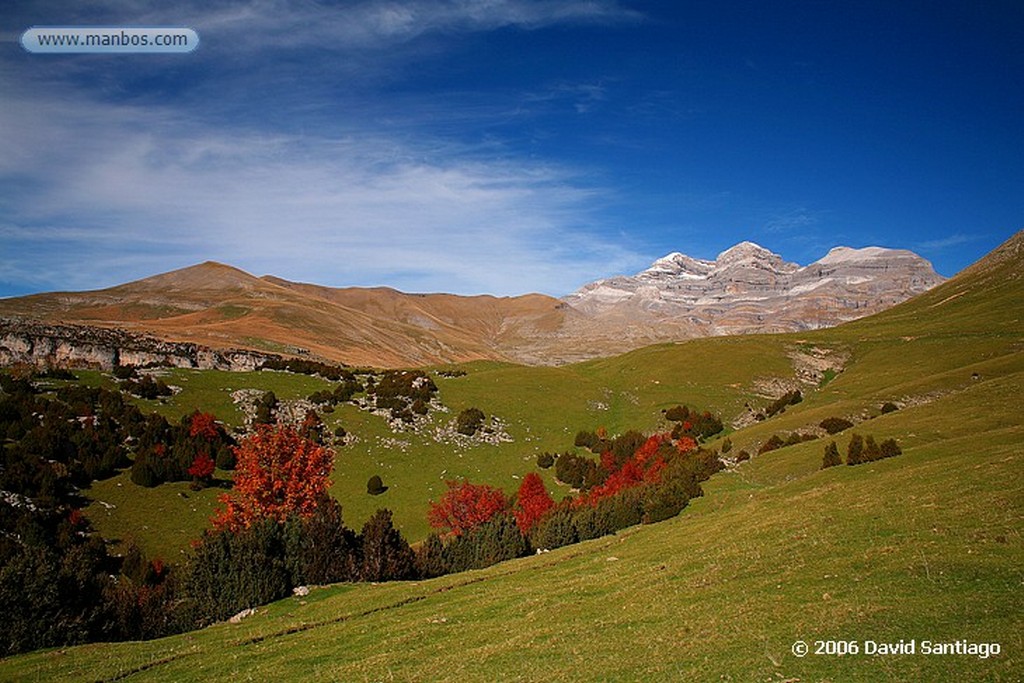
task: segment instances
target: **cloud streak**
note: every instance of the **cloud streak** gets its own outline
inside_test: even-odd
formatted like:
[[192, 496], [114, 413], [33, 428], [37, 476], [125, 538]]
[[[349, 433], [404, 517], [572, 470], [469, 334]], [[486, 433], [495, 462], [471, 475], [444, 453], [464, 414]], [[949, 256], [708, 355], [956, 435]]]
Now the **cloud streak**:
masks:
[[524, 287], [555, 293], [567, 292], [596, 271], [634, 262], [635, 256], [601, 240], [587, 227], [601, 191], [581, 171], [544, 163], [485, 159], [464, 145], [399, 142], [368, 131], [339, 137], [239, 132], [188, 122], [174, 112], [64, 101], [65, 117], [39, 117], [41, 103], [22, 102], [3, 114], [4, 144], [13, 154], [1, 174], [19, 189], [0, 191], [9, 216], [0, 233], [8, 246], [0, 270], [11, 278], [23, 253], [46, 253], [47, 264], [33, 280], [42, 285], [119, 281], [127, 259], [133, 277], [213, 257], [259, 272], [311, 279], [327, 284], [390, 284], [414, 290], [446, 290], [468, 293], [522, 294]]
[[[316, 47], [342, 51], [387, 47], [433, 33], [456, 33], [485, 32], [507, 27], [535, 30], [559, 24], [640, 22], [644, 15], [613, 0], [373, 0], [341, 3], [312, 0], [288, 3], [281, 0], [240, 0], [212, 3], [204, 0], [170, 3], [158, 3], [145, 0], [114, 0], [75, 7], [62, 7], [59, 11], [59, 25], [127, 24], [159, 26], [186, 25], [201, 31], [201, 41], [210, 36], [227, 41], [226, 50], [252, 49], [261, 51], [284, 47]], [[16, 9], [16, 22], [53, 25], [55, 9], [37, 1]], [[204, 43], [204, 50], [214, 46]]]
[[[99, 287], [212, 258], [258, 272], [337, 285], [390, 285], [413, 291], [514, 294], [532, 289], [562, 295], [597, 274], [632, 268], [643, 259], [601, 237], [600, 200], [608, 192], [585, 169], [526, 157], [504, 149], [500, 140], [473, 141], [457, 129], [501, 114], [501, 106], [482, 102], [478, 111], [446, 110], [424, 95], [405, 94], [389, 125], [382, 125], [382, 101], [374, 87], [375, 78], [395, 76], [422, 50], [421, 39], [436, 35], [441, 46], [454, 35], [513, 27], [531, 31], [557, 24], [636, 22], [640, 16], [610, 0], [578, 1], [474, 0], [328, 3], [261, 0], [251, 3], [193, 3], [107, 2], [67, 11], [62, 24], [190, 25], [200, 32], [203, 48], [185, 60], [66, 59], [49, 61], [8, 56], [0, 65], [0, 87], [9, 94], [0, 116], [0, 222], [0, 291]], [[31, 4], [21, 7], [14, 24], [54, 23]], [[289, 51], [299, 49], [317, 54], [343, 53], [344, 59], [288, 59]], [[574, 95], [585, 104], [604, 95], [594, 89]]]

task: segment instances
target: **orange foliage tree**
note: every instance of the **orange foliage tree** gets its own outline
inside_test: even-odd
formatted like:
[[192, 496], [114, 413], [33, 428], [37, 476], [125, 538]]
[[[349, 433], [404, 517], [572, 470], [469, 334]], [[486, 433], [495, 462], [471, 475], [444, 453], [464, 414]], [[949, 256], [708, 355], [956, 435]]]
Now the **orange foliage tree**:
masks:
[[[585, 504], [596, 505], [600, 500], [614, 495], [624, 490], [646, 483], [659, 483], [667, 463], [660, 452], [663, 445], [672, 443], [669, 434], [656, 434], [649, 437], [620, 468], [614, 470], [602, 484], [594, 487], [587, 494], [576, 501], [578, 505]], [[677, 442], [676, 447], [680, 453], [686, 453], [696, 447], [696, 442], [688, 437], [683, 437]]]
[[532, 472], [526, 475], [518, 491], [516, 502], [513, 512], [520, 532], [526, 535], [539, 520], [546, 513], [554, 506], [554, 502], [547, 490], [539, 474]]
[[215, 464], [213, 460], [206, 451], [201, 451], [196, 457], [187, 472], [198, 485], [201, 482], [208, 483], [215, 470]]
[[694, 450], [697, 448], [697, 442], [692, 438], [688, 436], [681, 436], [676, 443], [676, 448], [680, 454], [685, 454]]
[[198, 436], [209, 441], [217, 439], [220, 435], [215, 416], [211, 413], [195, 411], [190, 417], [189, 424], [189, 433], [190, 437], [194, 437]]
[[448, 489], [438, 502], [431, 501], [427, 517], [431, 527], [439, 529], [449, 529], [457, 536], [485, 523], [508, 508], [508, 500], [502, 490], [488, 485], [479, 485], [464, 481], [446, 481]]
[[233, 494], [222, 495], [220, 500], [226, 506], [213, 520], [215, 528], [236, 530], [249, 527], [255, 521], [271, 518], [281, 522], [291, 515], [310, 517], [331, 484], [329, 477], [333, 467], [333, 454], [331, 450], [302, 437], [293, 427], [285, 425], [258, 425], [253, 433], [234, 449], [237, 461]]

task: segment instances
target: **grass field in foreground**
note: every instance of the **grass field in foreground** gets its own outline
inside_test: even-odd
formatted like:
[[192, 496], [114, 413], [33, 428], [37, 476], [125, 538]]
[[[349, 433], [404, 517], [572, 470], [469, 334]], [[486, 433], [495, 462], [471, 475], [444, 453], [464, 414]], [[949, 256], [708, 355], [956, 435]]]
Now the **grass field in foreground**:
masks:
[[[674, 520], [483, 570], [423, 582], [329, 587], [267, 606], [239, 625], [223, 624], [198, 632], [152, 642], [86, 646], [32, 654], [0, 662], [0, 677], [27, 680], [111, 680], [135, 671], [128, 680], [176, 681], [239, 678], [255, 680], [730, 680], [741, 681], [1018, 680], [1024, 668], [1020, 616], [1024, 611], [1021, 523], [1024, 481], [1020, 476], [1024, 429], [989, 411], [987, 416], [937, 441], [910, 447], [902, 457], [862, 466], [820, 470], [820, 442], [787, 448], [759, 458], [706, 484], [707, 494]], [[790, 648], [796, 640], [917, 640], [999, 642], [1003, 653], [988, 660], [969, 656], [795, 657]], [[982, 414], [1023, 390], [1021, 370], [901, 414], [906, 430], [927, 432], [956, 406]]]

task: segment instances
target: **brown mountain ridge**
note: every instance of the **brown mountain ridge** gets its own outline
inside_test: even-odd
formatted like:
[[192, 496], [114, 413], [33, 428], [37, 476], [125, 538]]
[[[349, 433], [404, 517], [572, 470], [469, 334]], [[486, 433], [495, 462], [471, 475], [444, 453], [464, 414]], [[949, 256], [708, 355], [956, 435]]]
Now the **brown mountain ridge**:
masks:
[[507, 298], [487, 296], [466, 297], [444, 294], [405, 294], [389, 288], [332, 288], [289, 281], [270, 276], [258, 277], [224, 264], [208, 262], [102, 290], [38, 294], [0, 301], [0, 315], [51, 323], [72, 323], [144, 333], [171, 341], [191, 342], [215, 348], [232, 347], [287, 354], [309, 354], [354, 365], [411, 366], [485, 359], [514, 359], [502, 350], [520, 344], [522, 335], [531, 336], [560, 327], [566, 315], [564, 304], [541, 294]]

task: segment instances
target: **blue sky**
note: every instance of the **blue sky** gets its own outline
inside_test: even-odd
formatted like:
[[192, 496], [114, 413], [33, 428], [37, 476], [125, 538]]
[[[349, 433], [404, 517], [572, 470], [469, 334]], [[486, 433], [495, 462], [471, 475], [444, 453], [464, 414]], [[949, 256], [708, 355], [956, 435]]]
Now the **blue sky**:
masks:
[[[99, 288], [212, 259], [253, 272], [336, 286], [391, 286], [407, 291], [562, 295], [595, 278], [637, 271], [672, 250], [707, 259], [742, 240], [752, 240], [805, 265], [837, 245], [909, 248], [925, 256], [946, 277], [955, 274], [1024, 226], [1024, 2], [879, 1], [633, 2], [626, 0], [462, 0], [187, 2], [105, 0], [75, 10], [66, 1], [6, 2], [0, 13], [0, 296], [64, 289]], [[17, 42], [29, 26], [187, 26], [196, 30], [202, 43], [194, 53], [167, 55], [29, 55]]]

